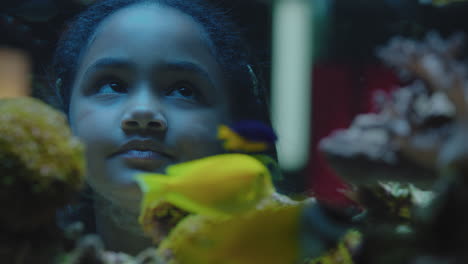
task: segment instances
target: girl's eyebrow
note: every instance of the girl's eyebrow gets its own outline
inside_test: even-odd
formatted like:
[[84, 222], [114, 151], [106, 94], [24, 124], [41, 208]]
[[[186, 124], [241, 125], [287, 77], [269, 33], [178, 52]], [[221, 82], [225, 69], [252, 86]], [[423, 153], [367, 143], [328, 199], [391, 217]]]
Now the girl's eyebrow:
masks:
[[[199, 65], [195, 63], [187, 61], [168, 61], [161, 64], [157, 64], [155, 67], [156, 70], [163, 71], [180, 71], [192, 73], [200, 76], [207, 80], [212, 87], [216, 87], [209, 73]], [[116, 58], [109, 58], [100, 59], [91, 65], [85, 72], [84, 76], [88, 76], [88, 73], [102, 69], [109, 68], [132, 69], [138, 68], [136, 64], [126, 59]]]
[[88, 68], [83, 76], [86, 76], [91, 72], [97, 71], [101, 69], [110, 68], [118, 68], [123, 69], [130, 68], [135, 68], [136, 66], [135, 64], [125, 59], [115, 58], [103, 58], [98, 60], [89, 67]]
[[199, 65], [195, 63], [187, 61], [169, 61], [171, 62], [166, 62], [162, 64], [155, 67], [157, 70], [166, 71], [180, 71], [185, 72], [192, 73], [201, 77], [207, 80], [212, 87], [216, 87], [209, 73]]
[[209, 74], [202, 68], [198, 65], [194, 63], [186, 61], [172, 61], [174, 62], [169, 62], [165, 63], [162, 65], [157, 66], [158, 69], [170, 71], [185, 71], [192, 72], [197, 74], [202, 75], [207, 78], [209, 78]]

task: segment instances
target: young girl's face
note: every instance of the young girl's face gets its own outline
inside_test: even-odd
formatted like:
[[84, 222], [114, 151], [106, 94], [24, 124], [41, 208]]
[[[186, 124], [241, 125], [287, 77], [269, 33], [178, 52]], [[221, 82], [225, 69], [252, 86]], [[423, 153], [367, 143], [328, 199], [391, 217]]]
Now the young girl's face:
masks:
[[105, 197], [128, 209], [137, 211], [140, 194], [133, 180], [135, 173], [146, 171], [163, 173], [168, 165], [219, 153], [222, 149], [216, 138], [217, 125], [229, 121], [227, 92], [221, 69], [214, 56], [209, 42], [202, 27], [189, 16], [174, 9], [155, 5], [139, 5], [128, 7], [118, 11], [104, 20], [98, 28], [81, 58], [71, 96], [70, 113], [70, 122], [74, 133], [84, 141], [87, 147], [88, 180], [93, 189]]

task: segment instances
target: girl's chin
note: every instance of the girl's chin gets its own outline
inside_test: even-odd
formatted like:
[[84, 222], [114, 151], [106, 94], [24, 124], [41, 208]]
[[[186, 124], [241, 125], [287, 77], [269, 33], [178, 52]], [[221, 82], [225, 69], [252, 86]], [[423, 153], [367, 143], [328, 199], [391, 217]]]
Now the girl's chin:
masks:
[[141, 192], [137, 184], [133, 181], [122, 181], [111, 183], [107, 183], [106, 186], [91, 186], [95, 192], [98, 192], [98, 194], [113, 205], [134, 213], [139, 213], [141, 200]]
[[99, 175], [105, 175], [105, 177], [101, 177], [101, 179], [94, 181], [90, 181], [91, 187], [101, 195], [114, 204], [130, 211], [135, 211], [139, 212], [142, 194], [140, 189], [135, 180], [135, 176], [139, 173], [148, 172], [141, 170], [135, 169], [124, 166], [110, 166], [105, 169], [105, 173]]
[[132, 212], [139, 213], [141, 201], [141, 192], [138, 186], [137, 186], [135, 182], [134, 184], [128, 184], [119, 188], [120, 192], [111, 194], [112, 196], [111, 198], [116, 204], [124, 209], [128, 210]]

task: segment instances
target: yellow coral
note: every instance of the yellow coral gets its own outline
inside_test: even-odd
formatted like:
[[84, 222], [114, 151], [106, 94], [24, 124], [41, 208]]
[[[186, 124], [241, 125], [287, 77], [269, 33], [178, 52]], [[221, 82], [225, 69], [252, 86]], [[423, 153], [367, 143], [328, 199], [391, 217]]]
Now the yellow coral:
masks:
[[[81, 187], [84, 181], [84, 171], [85, 167], [82, 144], [72, 136], [64, 115], [38, 100], [30, 97], [19, 97], [21, 98], [0, 99], [0, 201], [2, 209], [9, 212], [0, 216], [0, 224], [12, 228], [23, 228], [27, 225], [33, 226], [42, 222], [50, 221], [57, 207], [67, 202], [69, 197]], [[30, 217], [34, 215], [35, 221], [31, 221]]]
[[[10, 177], [21, 177], [35, 182], [38, 188], [42, 190], [48, 188], [56, 181], [62, 181], [75, 188], [79, 188], [83, 182], [84, 163], [83, 148], [80, 142], [72, 136], [64, 115], [36, 99], [27, 97], [22, 98], [4, 99], [0, 100], [0, 156], [2, 163], [1, 171], [4, 179]], [[19, 162], [19, 167], [13, 169], [8, 162]]]

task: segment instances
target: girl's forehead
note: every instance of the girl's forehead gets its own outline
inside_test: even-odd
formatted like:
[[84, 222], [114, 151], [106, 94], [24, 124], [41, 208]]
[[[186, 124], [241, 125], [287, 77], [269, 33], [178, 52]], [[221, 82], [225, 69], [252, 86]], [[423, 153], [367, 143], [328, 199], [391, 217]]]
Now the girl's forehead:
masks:
[[[188, 39], [192, 38], [204, 42], [208, 40], [202, 26], [187, 14], [183, 13], [176, 9], [169, 7], [153, 4], [140, 4], [120, 9], [100, 23], [94, 35], [93, 40], [94, 40], [104, 33], [114, 33], [105, 35], [108, 37], [114, 35], [137, 38], [148, 37], [160, 38], [166, 35], [172, 35], [177, 34]], [[141, 34], [150, 32], [153, 34]]]
[[201, 25], [191, 17], [175, 9], [156, 5], [139, 5], [126, 8], [118, 11], [107, 18], [103, 21], [90, 41], [86, 50], [83, 55], [81, 66], [86, 68], [89, 63], [102, 57], [127, 57], [142, 63], [154, 63], [155, 59], [178, 60], [188, 60], [209, 68], [219, 68], [219, 64], [217, 63], [212, 51], [210, 43]]
[[149, 28], [155, 31], [159, 31], [163, 32], [168, 31], [178, 31], [182, 34], [186, 34], [190, 36], [202, 37], [203, 31], [201, 25], [188, 15], [174, 8], [153, 4], [148, 5], [138, 4], [140, 5], [131, 6], [117, 11], [102, 22], [101, 26], [99, 26], [98, 31], [102, 30], [106, 31], [109, 30], [132, 33], [136, 36], [138, 36], [138, 31], [144, 30]]

